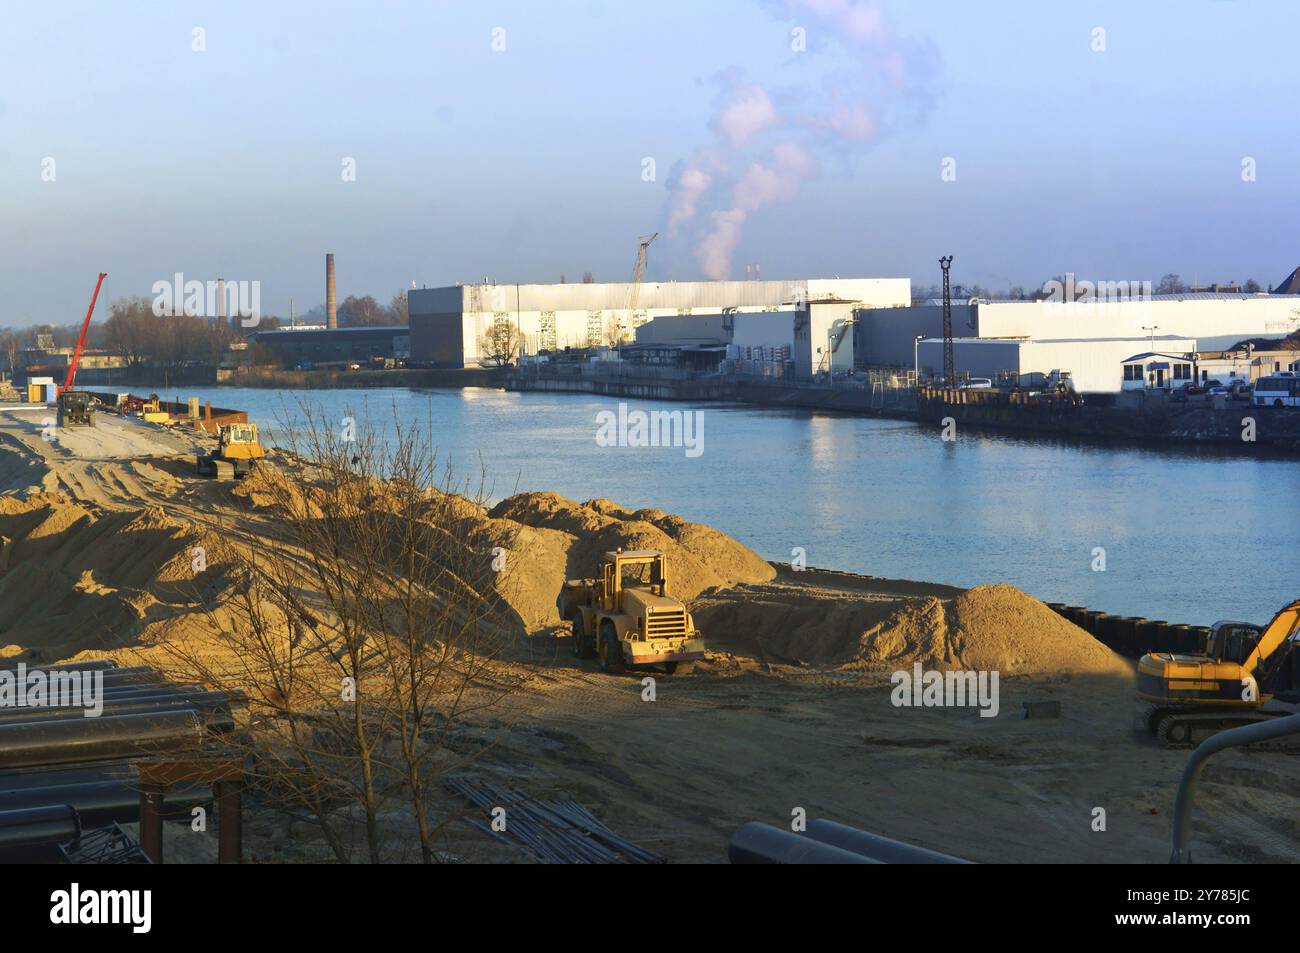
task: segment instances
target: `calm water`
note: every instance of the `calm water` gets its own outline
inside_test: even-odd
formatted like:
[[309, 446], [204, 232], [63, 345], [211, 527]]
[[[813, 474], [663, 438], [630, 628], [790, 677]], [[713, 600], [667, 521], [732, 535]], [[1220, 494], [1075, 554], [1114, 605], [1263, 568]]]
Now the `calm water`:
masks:
[[[807, 565], [965, 586], [1006, 580], [1041, 598], [1121, 613], [1204, 625], [1224, 616], [1264, 622], [1285, 602], [1300, 595], [1300, 462], [1054, 443], [968, 432], [953, 445], [909, 423], [755, 408], [628, 402], [630, 409], [701, 410], [705, 452], [689, 459], [681, 448], [607, 448], [596, 445], [597, 412], [617, 409], [618, 399], [577, 395], [517, 394], [485, 389], [280, 392], [260, 389], [214, 388], [178, 392], [249, 412], [275, 442], [276, 424], [296, 414], [295, 398], [307, 399], [333, 422], [350, 413], [360, 421], [391, 419], [394, 402], [401, 413], [432, 420], [439, 457], [451, 460], [460, 476], [478, 475], [480, 455], [496, 500], [518, 490], [552, 490], [575, 500], [605, 497], [632, 508], [657, 507], [719, 528], [772, 559], [789, 561], [793, 547], [806, 549]], [[1105, 547], [1106, 571], [1092, 572], [1095, 547]]]

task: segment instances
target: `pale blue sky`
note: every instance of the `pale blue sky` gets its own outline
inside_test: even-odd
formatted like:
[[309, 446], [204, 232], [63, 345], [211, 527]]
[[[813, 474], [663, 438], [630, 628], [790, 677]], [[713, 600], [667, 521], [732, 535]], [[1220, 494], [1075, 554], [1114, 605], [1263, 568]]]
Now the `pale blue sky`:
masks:
[[[817, 164], [793, 194], [749, 211], [730, 260], [734, 278], [757, 260], [765, 277], [848, 274], [936, 280], [938, 255], [952, 253], [955, 281], [1029, 285], [1066, 270], [1102, 280], [1154, 280], [1171, 269], [1188, 279], [1277, 281], [1300, 262], [1300, 118], [1297, 114], [1299, 6], [1283, 0], [1206, 0], [1066, 3], [881, 1], [887, 37], [876, 46], [856, 46], [818, 12], [853, 0], [780, 0], [353, 3], [53, 3], [6, 4], [0, 54], [0, 324], [79, 321], [98, 270], [108, 271], [107, 298], [149, 293], [153, 281], [172, 276], [260, 280], [264, 312], [304, 311], [323, 300], [323, 252], [337, 253], [340, 294], [389, 295], [415, 281], [432, 286], [490, 276], [502, 282], [630, 278], [638, 235], [665, 228], [673, 171], [716, 140], [709, 123], [728, 84], [761, 84], [789, 126], [766, 131], [738, 151], [702, 204], [695, 230], [660, 240], [651, 251], [650, 278], [701, 278], [695, 247], [712, 211], [728, 208], [732, 179], [777, 141], [796, 140]], [[870, 142], [839, 141], [807, 131], [840, 95], [846, 79], [878, 128]], [[896, 89], [855, 79], [902, 49], [910, 78]], [[807, 52], [791, 51], [791, 28], [807, 30]], [[357, 181], [340, 181], [344, 156], [357, 159]], [[1259, 180], [1242, 182], [1241, 161], [1254, 157]], [[957, 181], [940, 179], [943, 157], [956, 158]], [[190, 49], [195, 26], [206, 30], [206, 53]], [[1093, 28], [1105, 28], [1105, 53], [1091, 50]], [[656, 181], [642, 181], [642, 159], [655, 158]], [[56, 181], [41, 181], [45, 157], [56, 160]], [[505, 29], [505, 51], [491, 49], [495, 27]]]

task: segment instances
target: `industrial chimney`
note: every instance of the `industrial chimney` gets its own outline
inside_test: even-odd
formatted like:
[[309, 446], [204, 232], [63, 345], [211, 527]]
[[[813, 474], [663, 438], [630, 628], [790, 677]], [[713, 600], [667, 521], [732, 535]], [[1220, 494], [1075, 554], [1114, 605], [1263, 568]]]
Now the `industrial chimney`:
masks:
[[326, 261], [327, 329], [337, 329], [336, 291], [335, 284], [335, 266], [333, 253], [327, 253]]
[[217, 316], [219, 323], [225, 323], [227, 318], [227, 313], [225, 281], [224, 277], [217, 278], [217, 299], [216, 303], [217, 311]]

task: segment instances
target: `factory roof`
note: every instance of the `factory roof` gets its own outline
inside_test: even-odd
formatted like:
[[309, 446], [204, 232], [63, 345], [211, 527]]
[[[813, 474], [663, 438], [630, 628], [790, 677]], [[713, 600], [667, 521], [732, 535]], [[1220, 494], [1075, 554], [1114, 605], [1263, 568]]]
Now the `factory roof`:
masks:
[[294, 334], [302, 334], [317, 335], [325, 333], [336, 334], [389, 333], [409, 333], [409, 327], [405, 325], [377, 325], [375, 326], [357, 326], [341, 327], [332, 329], [318, 326], [305, 328], [301, 327], [278, 328], [271, 330], [254, 332], [256, 337], [264, 336]]
[[1300, 267], [1298, 267], [1276, 287], [1272, 289], [1272, 294], [1300, 295]]

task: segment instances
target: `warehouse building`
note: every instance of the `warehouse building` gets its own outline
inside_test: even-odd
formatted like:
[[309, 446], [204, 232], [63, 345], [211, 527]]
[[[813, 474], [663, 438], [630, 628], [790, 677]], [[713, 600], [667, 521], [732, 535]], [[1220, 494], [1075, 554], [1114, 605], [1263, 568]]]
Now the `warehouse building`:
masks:
[[307, 329], [295, 328], [257, 332], [250, 336], [251, 341], [271, 349], [284, 367], [323, 367], [353, 363], [366, 364], [373, 358], [401, 360], [410, 357], [410, 334], [407, 326], [365, 326], [360, 327]]
[[[1091, 393], [1112, 393], [1120, 391], [1123, 381], [1123, 362], [1137, 353], [1150, 350], [1153, 342], [1157, 350], [1175, 352], [1196, 351], [1196, 340], [1170, 335], [1151, 337], [1047, 339], [1013, 338], [976, 338], [954, 339], [954, 369], [959, 377], [986, 378], [996, 383], [1003, 375], [1014, 381], [1023, 375], [1049, 374], [1054, 370], [1069, 372], [1077, 391]], [[921, 379], [942, 377], [943, 371], [943, 338], [928, 338], [920, 341], [914, 349]]]
[[[1016, 338], [1058, 340], [1124, 338], [1149, 338], [1154, 327], [1160, 334], [1196, 339], [1204, 349], [1225, 349], [1251, 337], [1284, 337], [1300, 328], [1300, 296], [1288, 295], [1216, 293], [1192, 293], [1110, 301], [982, 301], [953, 303], [953, 337]], [[856, 353], [864, 364], [910, 366], [917, 337], [942, 337], [942, 305], [921, 305], [901, 308], [865, 308], [857, 310]]]
[[[476, 365], [483, 359], [481, 342], [493, 324], [509, 323], [519, 328], [521, 352], [531, 354], [635, 340], [645, 343], [665, 343], [671, 340], [728, 340], [723, 318], [755, 312], [789, 312], [810, 302], [832, 302], [847, 315], [860, 306], [893, 307], [910, 302], [910, 279], [839, 278], [811, 279], [772, 281], [646, 282], [638, 286], [634, 305], [632, 283], [531, 284], [527, 285], [477, 284], [408, 291], [412, 361], [418, 364], [459, 367]], [[690, 320], [662, 323], [655, 330], [638, 333], [652, 321], [673, 318]], [[819, 328], [809, 328], [809, 336], [818, 336]], [[817, 309], [828, 316], [832, 307]]]

